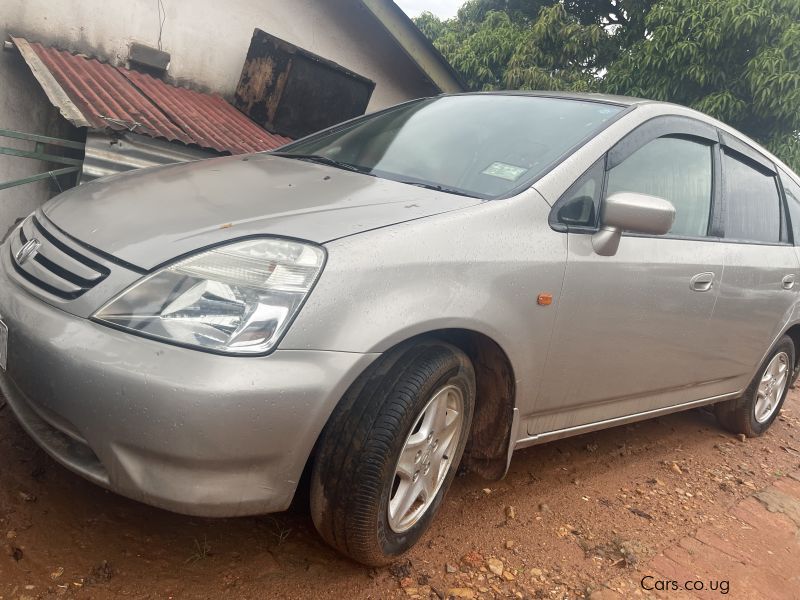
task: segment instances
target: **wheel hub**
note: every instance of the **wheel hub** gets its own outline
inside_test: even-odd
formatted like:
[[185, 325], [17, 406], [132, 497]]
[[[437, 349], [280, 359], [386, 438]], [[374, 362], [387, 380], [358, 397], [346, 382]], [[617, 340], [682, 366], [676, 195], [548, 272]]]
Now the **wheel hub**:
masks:
[[418, 417], [401, 451], [395, 471], [388, 509], [388, 522], [393, 531], [401, 533], [411, 528], [426, 512], [433, 502], [452, 465], [452, 458], [459, 444], [465, 403], [463, 394], [457, 386], [449, 385], [436, 391]]
[[787, 352], [780, 352], [773, 357], [763, 374], [756, 393], [756, 400], [754, 408], [754, 415], [757, 422], [764, 423], [772, 417], [777, 409], [787, 385], [789, 376], [789, 358]]

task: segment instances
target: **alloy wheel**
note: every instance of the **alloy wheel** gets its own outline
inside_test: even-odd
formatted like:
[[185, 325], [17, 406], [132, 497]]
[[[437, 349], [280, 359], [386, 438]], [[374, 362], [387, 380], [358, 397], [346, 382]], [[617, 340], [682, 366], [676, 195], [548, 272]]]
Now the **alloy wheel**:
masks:
[[754, 411], [756, 421], [763, 423], [767, 421], [772, 417], [778, 406], [785, 390], [789, 377], [789, 358], [787, 352], [780, 352], [773, 357], [763, 374], [757, 390], [757, 394]]
[[464, 396], [461, 390], [453, 385], [448, 385], [436, 391], [419, 415], [402, 449], [394, 474], [391, 494], [388, 506], [388, 524], [395, 533], [406, 532], [424, 515], [433, 502], [453, 463], [452, 459], [460, 441], [464, 411]]

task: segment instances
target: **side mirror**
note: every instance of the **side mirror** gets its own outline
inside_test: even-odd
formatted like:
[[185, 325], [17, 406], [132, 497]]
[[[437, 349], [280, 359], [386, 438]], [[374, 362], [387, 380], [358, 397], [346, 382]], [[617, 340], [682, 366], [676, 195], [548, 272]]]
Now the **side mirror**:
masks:
[[603, 204], [600, 222], [600, 229], [592, 236], [592, 245], [597, 254], [605, 256], [613, 256], [617, 251], [620, 239], [623, 231], [655, 235], [663, 235], [669, 232], [673, 225], [675, 214], [675, 209], [671, 202], [661, 198], [644, 194], [629, 192], [620, 192], [609, 196]]

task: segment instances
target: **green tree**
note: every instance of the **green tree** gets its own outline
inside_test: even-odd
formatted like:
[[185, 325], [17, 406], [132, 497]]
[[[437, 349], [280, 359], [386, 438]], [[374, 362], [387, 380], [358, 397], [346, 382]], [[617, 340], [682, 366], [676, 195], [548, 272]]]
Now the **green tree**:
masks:
[[537, 20], [541, 8], [555, 4], [558, 0], [470, 0], [464, 4], [457, 14], [461, 21], [482, 22], [490, 12], [505, 12], [513, 21], [521, 23]]
[[645, 36], [645, 19], [652, 6], [659, 0], [564, 0], [564, 5], [567, 11], [574, 16], [584, 25], [595, 24], [605, 28], [612, 32], [620, 48], [624, 48]]
[[608, 91], [674, 102], [690, 106], [728, 123], [761, 142], [796, 169], [800, 168], [800, 22], [800, 1], [791, 0], [662, 0], [646, 16], [647, 37], [637, 42], [610, 67], [603, 85]]
[[800, 0], [470, 0], [460, 9], [457, 18], [444, 21], [427, 12], [417, 19], [418, 25], [474, 89], [532, 89], [595, 90], [670, 101], [689, 106], [721, 119], [762, 143], [800, 172]]
[[504, 74], [503, 82], [507, 88], [588, 91], [593, 91], [599, 86], [601, 73], [616, 53], [616, 44], [608, 31], [595, 25], [581, 25], [574, 16], [568, 13], [562, 4], [558, 3], [541, 9], [537, 19], [523, 26], [522, 43], [513, 54]]
[[[593, 89], [599, 84], [599, 74], [607, 62], [613, 47], [610, 33], [594, 24], [583, 25], [573, 16], [569, 14], [561, 3], [490, 0], [473, 0], [463, 5], [455, 19], [442, 21], [430, 13], [424, 13], [416, 19], [417, 25], [460, 73], [471, 88], [482, 90], [505, 89], [568, 89], [585, 91]], [[538, 11], [535, 18], [531, 16], [534, 6]]]

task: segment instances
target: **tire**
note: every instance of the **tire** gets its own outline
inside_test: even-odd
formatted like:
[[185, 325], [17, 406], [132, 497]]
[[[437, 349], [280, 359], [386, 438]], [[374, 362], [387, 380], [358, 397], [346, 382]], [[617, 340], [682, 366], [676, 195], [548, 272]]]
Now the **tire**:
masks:
[[[795, 348], [792, 339], [784, 335], [771, 350], [743, 395], [740, 398], [716, 404], [715, 413], [720, 424], [732, 433], [743, 434], [749, 437], [757, 437], [766, 432], [779, 414], [794, 376], [795, 358]], [[775, 380], [770, 387], [769, 380]], [[768, 396], [765, 391], [771, 392]]]
[[[411, 548], [428, 528], [456, 474], [469, 434], [475, 399], [475, 375], [471, 362], [461, 350], [447, 343], [431, 340], [400, 348], [371, 368], [350, 388], [331, 417], [319, 440], [311, 477], [310, 507], [314, 523], [325, 542], [359, 562], [373, 567], [388, 564]], [[406, 511], [402, 505], [402, 498], [412, 498], [415, 493], [418, 499]], [[445, 427], [436, 429], [434, 415], [439, 415]], [[438, 431], [436, 442], [428, 431]], [[405, 448], [403, 467], [398, 463]], [[435, 473], [438, 464], [441, 475]]]

